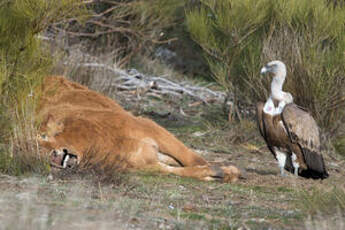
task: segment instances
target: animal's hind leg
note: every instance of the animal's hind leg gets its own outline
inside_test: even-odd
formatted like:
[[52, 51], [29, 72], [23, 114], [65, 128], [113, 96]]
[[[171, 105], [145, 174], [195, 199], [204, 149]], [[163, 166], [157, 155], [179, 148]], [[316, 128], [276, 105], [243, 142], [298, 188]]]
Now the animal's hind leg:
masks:
[[184, 177], [189, 177], [207, 181], [222, 180], [222, 181], [233, 182], [237, 180], [241, 172], [234, 166], [222, 167], [211, 167], [208, 165], [204, 165], [184, 167], [174, 167], [160, 161], [158, 155], [158, 147], [155, 141], [149, 138], [146, 138], [139, 142], [134, 151], [131, 152], [129, 158], [129, 163], [133, 168], [140, 169], [144, 169], [162, 172], [165, 173], [169, 173]]
[[129, 154], [128, 158], [128, 162], [133, 168], [140, 169], [147, 168], [148, 165], [153, 165], [157, 163], [158, 163], [158, 146], [156, 142], [152, 139], [150, 138], [146, 138], [142, 140], [137, 142], [132, 143], [132, 149], [128, 150]]
[[158, 152], [158, 161], [165, 164], [170, 166], [181, 167], [182, 165], [175, 159], [169, 156], [162, 153]]
[[207, 161], [193, 151], [187, 147], [173, 135], [163, 128], [154, 122], [145, 118], [138, 117], [137, 120], [141, 126], [136, 131], [137, 138], [148, 137], [148, 136], [156, 142], [158, 147], [158, 151], [173, 158], [183, 166], [187, 166], [208, 165]]
[[189, 177], [201, 180], [208, 181], [212, 181], [219, 180], [227, 182], [233, 182], [237, 181], [240, 175], [240, 171], [235, 167], [234, 166], [222, 167], [212, 167], [205, 165], [198, 166], [182, 167], [172, 167], [160, 162], [158, 162], [157, 169], [162, 172], [174, 174], [183, 177]]

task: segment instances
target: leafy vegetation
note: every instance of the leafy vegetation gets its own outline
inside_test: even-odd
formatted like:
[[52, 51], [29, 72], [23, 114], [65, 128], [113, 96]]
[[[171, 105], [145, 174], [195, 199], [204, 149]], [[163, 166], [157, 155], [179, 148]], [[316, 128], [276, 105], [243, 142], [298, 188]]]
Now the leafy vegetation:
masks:
[[[1, 149], [0, 152], [2, 160], [0, 164], [0, 170], [15, 173], [29, 168], [33, 169], [38, 167], [31, 165], [32, 161], [21, 157], [30, 155], [40, 162], [42, 161], [38, 156], [35, 141], [34, 113], [36, 101], [39, 97], [39, 87], [44, 77], [47, 73], [52, 63], [52, 59], [47, 51], [47, 47], [40, 41], [39, 34], [55, 22], [83, 14], [84, 10], [80, 0], [47, 1], [45, 0], [19, 0], [15, 1], [2, 1], [0, 4], [0, 94], [1, 98], [0, 105], [0, 138]], [[27, 167], [22, 167], [24, 163]]]
[[279, 59], [286, 63], [288, 71], [287, 81], [284, 89], [292, 93], [296, 103], [309, 109], [317, 119], [319, 124], [323, 127], [334, 133], [339, 126], [340, 120], [344, 114], [345, 102], [345, 7], [341, 4], [337, 4], [323, 0], [280, 0], [276, 1], [262, 0], [222, 0], [216, 1], [200, 0], [200, 7], [195, 7], [187, 12], [187, 24], [192, 37], [203, 49], [213, 75], [217, 82], [234, 95], [236, 101], [239, 97], [243, 101], [253, 103], [259, 100], [265, 100], [269, 93], [269, 83], [271, 79], [258, 76], [260, 67], [271, 60]]
[[112, 58], [113, 62], [117, 62], [117, 66], [122, 67], [126, 64], [139, 53], [149, 50], [155, 44], [163, 44], [177, 39], [175, 38], [167, 38], [165, 31], [175, 25], [179, 17], [178, 12], [183, 12], [183, 7], [186, 1], [176, 0], [127, 0], [123, 1], [117, 0], [101, 0], [99, 1], [93, 1], [87, 6], [91, 13], [90, 18], [85, 21], [85, 25], [81, 26], [73, 21], [67, 24], [56, 24], [51, 27], [57, 31], [63, 31], [72, 38], [86, 42], [88, 47], [88, 51], [95, 54], [102, 53], [108, 53]]

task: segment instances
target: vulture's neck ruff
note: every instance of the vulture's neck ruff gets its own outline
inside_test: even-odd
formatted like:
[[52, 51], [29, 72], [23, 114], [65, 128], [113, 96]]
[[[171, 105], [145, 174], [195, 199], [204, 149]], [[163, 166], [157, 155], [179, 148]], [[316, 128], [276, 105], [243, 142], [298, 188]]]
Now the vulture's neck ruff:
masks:
[[[269, 72], [273, 74], [273, 79], [271, 83], [271, 92], [270, 96], [266, 102], [264, 108], [264, 112], [273, 116], [276, 115], [280, 114], [283, 110], [286, 104], [292, 103], [293, 101], [292, 95], [289, 93], [287, 93], [282, 90], [284, 82], [285, 82], [286, 74], [286, 68], [285, 64], [280, 61], [273, 61], [265, 65], [261, 70], [261, 74], [265, 74]], [[275, 107], [273, 102], [274, 100], [279, 101], [278, 107]]]

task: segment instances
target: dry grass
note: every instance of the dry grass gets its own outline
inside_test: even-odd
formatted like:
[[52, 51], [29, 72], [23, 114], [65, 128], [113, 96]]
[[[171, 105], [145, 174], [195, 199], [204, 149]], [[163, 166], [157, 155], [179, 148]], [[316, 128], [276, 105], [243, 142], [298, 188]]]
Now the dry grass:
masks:
[[22, 106], [15, 106], [14, 114], [13, 113], [10, 122], [12, 125], [12, 131], [9, 135], [9, 140], [8, 144], [4, 145], [4, 150], [0, 154], [2, 160], [0, 164], [0, 168], [1, 172], [16, 175], [21, 175], [28, 172], [33, 173], [47, 174], [49, 167], [47, 156], [41, 152], [37, 142], [37, 124], [35, 118], [34, 103], [32, 98], [28, 97], [27, 102], [22, 104]]
[[53, 169], [53, 177], [65, 180], [82, 179], [88, 179], [97, 185], [99, 184], [106, 185], [119, 186], [128, 183], [128, 171], [125, 170], [128, 166], [124, 160], [119, 159], [114, 161], [113, 157], [109, 162], [109, 155], [111, 154], [107, 154], [101, 159], [95, 159], [95, 152], [99, 150], [90, 149], [83, 157], [79, 164], [67, 169]]
[[334, 230], [341, 229], [345, 229], [345, 188], [334, 187], [330, 191], [320, 190], [315, 189], [310, 192], [303, 192], [301, 198], [302, 202], [301, 208], [304, 212], [309, 214], [305, 224], [306, 229], [313, 229], [317, 230], [326, 229]]
[[147, 55], [138, 55], [138, 56], [134, 58], [132, 62], [132, 66], [138, 70], [138, 71], [149, 75], [156, 76], [162, 76], [172, 78], [176, 80], [181, 80], [185, 78], [185, 76], [177, 71], [175, 71], [177, 70], [168, 64], [168, 63], [164, 62], [163, 58], [158, 57], [150, 57]]
[[317, 189], [313, 189], [312, 191], [302, 191], [301, 196], [300, 208], [311, 215], [315, 215], [321, 213], [326, 216], [332, 216], [336, 213], [345, 213], [345, 189], [335, 187], [330, 189], [330, 191]]
[[317, 215], [313, 217], [308, 217], [305, 223], [305, 229], [310, 230], [326, 230], [324, 229], [331, 230], [336, 230], [345, 229], [345, 223], [344, 218], [345, 220], [344, 214], [340, 212], [338, 212], [330, 216]]
[[[340, 229], [343, 225], [342, 213], [340, 209], [330, 215], [317, 205], [307, 207], [320, 208], [314, 215], [308, 210], [301, 209], [299, 202], [305, 203], [306, 197], [301, 195], [304, 191], [318, 189], [320, 196], [315, 193], [309, 193], [308, 198], [316, 196], [311, 203], [318, 203], [317, 198], [323, 198], [324, 193], [333, 196], [333, 192], [325, 192], [332, 183], [338, 183], [339, 187], [343, 184], [341, 175], [333, 175], [332, 180], [322, 182], [291, 177], [280, 178], [278, 169], [269, 171], [265, 165], [272, 167], [276, 164], [268, 152], [264, 152], [260, 159], [264, 158], [263, 165], [256, 162], [254, 166], [257, 171], [267, 171], [266, 175], [255, 172], [248, 172], [247, 178], [242, 180], [235, 184], [224, 184], [212, 182], [201, 182], [196, 180], [174, 176], [146, 173], [127, 173], [127, 178], [118, 184], [111, 184], [99, 182], [96, 175], [71, 177], [67, 175], [50, 180], [40, 177], [19, 178], [0, 175], [0, 187], [2, 191], [0, 196], [1, 212], [6, 212], [7, 216], [0, 216], [0, 225], [6, 228], [16, 229], [24, 225], [31, 229], [73, 229], [77, 228], [92, 229], [96, 227], [100, 229], [118, 228], [125, 229], [248, 229], [311, 229], [315, 227], [319, 229], [326, 225]], [[209, 160], [221, 158], [223, 161], [229, 157], [237, 163], [245, 160], [247, 167], [258, 155], [241, 148], [231, 153], [209, 153], [205, 155]], [[332, 202], [327, 205], [338, 204]]]

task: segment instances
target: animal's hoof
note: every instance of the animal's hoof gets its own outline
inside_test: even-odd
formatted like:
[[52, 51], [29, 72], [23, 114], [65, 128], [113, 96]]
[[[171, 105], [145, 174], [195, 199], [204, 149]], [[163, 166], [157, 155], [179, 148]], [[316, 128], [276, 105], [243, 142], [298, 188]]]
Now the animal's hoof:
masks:
[[224, 176], [224, 172], [222, 168], [217, 166], [212, 166], [210, 167], [214, 174], [213, 173], [212, 178], [214, 178], [216, 180], [223, 180], [225, 175]]
[[221, 167], [224, 173], [224, 179], [223, 177], [224, 182], [231, 182], [229, 183], [236, 182], [238, 180], [241, 174], [240, 170], [237, 167], [233, 166], [225, 166]]
[[239, 178], [241, 174], [239, 169], [233, 166], [225, 166], [221, 167], [215, 166], [211, 166], [211, 168], [214, 173], [212, 176], [212, 179], [215, 180], [219, 180], [225, 182], [236, 182]]

